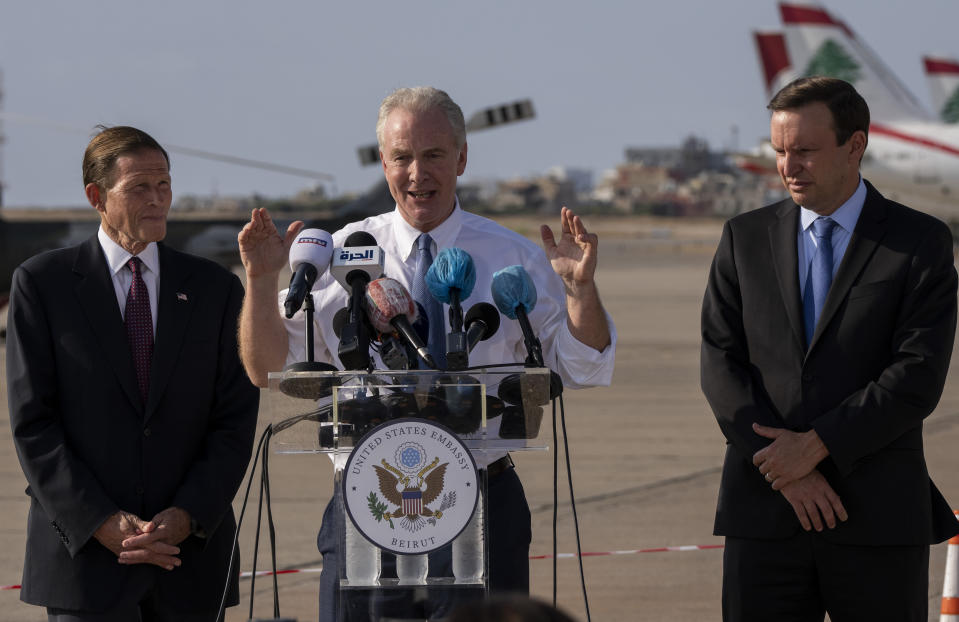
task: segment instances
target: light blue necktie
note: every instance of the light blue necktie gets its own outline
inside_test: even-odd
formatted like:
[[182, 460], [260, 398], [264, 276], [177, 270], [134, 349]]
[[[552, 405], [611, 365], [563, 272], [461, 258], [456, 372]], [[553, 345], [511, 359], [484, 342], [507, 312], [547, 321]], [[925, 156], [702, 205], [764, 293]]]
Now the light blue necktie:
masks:
[[[415, 272], [412, 287], [412, 298], [425, 309], [429, 327], [428, 349], [440, 369], [445, 369], [446, 365], [445, 345], [446, 333], [443, 318], [442, 305], [430, 293], [426, 284], [425, 277], [433, 261], [433, 257], [431, 252], [432, 238], [426, 233], [422, 233], [417, 239], [417, 254]], [[420, 360], [420, 367], [425, 367], [425, 363]]]
[[817, 240], [817, 248], [813, 256], [807, 279], [803, 304], [806, 344], [808, 348], [811, 341], [832, 281], [833, 269], [833, 251], [831, 237], [836, 223], [832, 219], [820, 217], [813, 221], [812, 226], [813, 233]]

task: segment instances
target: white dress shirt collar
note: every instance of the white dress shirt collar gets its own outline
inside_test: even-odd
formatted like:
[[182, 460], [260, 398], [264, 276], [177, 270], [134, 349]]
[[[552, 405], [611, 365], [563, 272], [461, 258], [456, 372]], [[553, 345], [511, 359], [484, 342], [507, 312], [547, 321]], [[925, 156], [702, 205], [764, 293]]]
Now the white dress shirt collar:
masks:
[[[441, 250], [452, 246], [460, 232], [463, 215], [457, 198], [456, 197], [453, 211], [440, 225], [428, 232], [437, 247], [432, 253], [434, 257]], [[406, 261], [412, 257], [416, 248], [416, 241], [422, 232], [413, 227], [405, 220], [397, 207], [393, 214], [393, 235], [401, 257]]]
[[[112, 275], [116, 274], [125, 267], [128, 261], [133, 255], [123, 248], [108, 236], [101, 225], [98, 231], [98, 240], [104, 253]], [[137, 255], [148, 269], [156, 275], [159, 275], [159, 265], [158, 248], [156, 242], [150, 242], [144, 250]]]

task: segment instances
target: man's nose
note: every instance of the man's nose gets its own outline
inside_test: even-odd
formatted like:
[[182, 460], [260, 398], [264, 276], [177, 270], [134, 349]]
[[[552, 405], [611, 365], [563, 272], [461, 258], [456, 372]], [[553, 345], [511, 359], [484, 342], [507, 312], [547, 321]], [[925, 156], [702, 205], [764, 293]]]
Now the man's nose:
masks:
[[802, 168], [800, 160], [796, 155], [787, 152], [783, 157], [783, 170], [786, 176], [792, 176], [799, 172]]
[[150, 205], [156, 205], [160, 203], [160, 192], [158, 188], [154, 186], [149, 186], [147, 193], [147, 203]]
[[415, 183], [425, 181], [428, 177], [427, 167], [425, 167], [420, 159], [415, 158], [410, 162], [409, 174], [410, 180]]

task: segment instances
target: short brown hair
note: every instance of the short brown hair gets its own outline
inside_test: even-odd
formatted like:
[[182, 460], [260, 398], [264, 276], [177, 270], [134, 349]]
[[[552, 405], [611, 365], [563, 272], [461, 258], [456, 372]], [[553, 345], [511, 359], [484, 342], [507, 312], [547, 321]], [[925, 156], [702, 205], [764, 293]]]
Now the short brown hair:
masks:
[[163, 154], [169, 170], [169, 156], [156, 140], [144, 131], [128, 126], [109, 127], [98, 124], [99, 133], [89, 142], [85, 152], [82, 166], [84, 186], [94, 182], [102, 191], [111, 188], [115, 180], [113, 176], [116, 160], [121, 156], [148, 149], [156, 150]]
[[844, 145], [856, 131], [863, 131], [868, 138], [870, 115], [867, 103], [851, 84], [839, 79], [820, 76], [813, 76], [797, 79], [783, 87], [770, 101], [767, 108], [773, 112], [796, 109], [812, 103], [820, 102], [826, 105], [832, 114], [834, 132], [838, 145]]

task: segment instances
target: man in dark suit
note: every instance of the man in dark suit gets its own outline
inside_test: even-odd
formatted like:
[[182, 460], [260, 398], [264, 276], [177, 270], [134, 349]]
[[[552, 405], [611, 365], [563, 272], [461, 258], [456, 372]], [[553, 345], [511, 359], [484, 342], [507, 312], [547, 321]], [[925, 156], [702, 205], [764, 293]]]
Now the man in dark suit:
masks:
[[[98, 235], [77, 246], [43, 253], [23, 263], [14, 274], [8, 321], [7, 368], [9, 407], [13, 436], [31, 498], [21, 600], [46, 607], [50, 621], [213, 621], [227, 580], [235, 527], [231, 504], [251, 455], [259, 395], [243, 371], [237, 354], [236, 325], [243, 293], [238, 278], [214, 263], [163, 246], [171, 193], [168, 155], [154, 139], [133, 127], [113, 127], [101, 131], [87, 146], [83, 167], [86, 197], [102, 218]], [[238, 602], [237, 566], [229, 578], [230, 604]]]
[[868, 106], [852, 86], [837, 79], [803, 78], [785, 87], [771, 100], [771, 142], [777, 154], [777, 168], [792, 198], [731, 219], [726, 225], [712, 265], [702, 311], [701, 385], [728, 442], [715, 521], [715, 534], [726, 536], [722, 611], [726, 620], [822, 620], [826, 611], [833, 620], [927, 620], [928, 546], [959, 532], [959, 524], [928, 475], [923, 454], [922, 423], [939, 401], [952, 351], [956, 323], [957, 285], [951, 233], [941, 221], [885, 199], [858, 174], [869, 127]]

